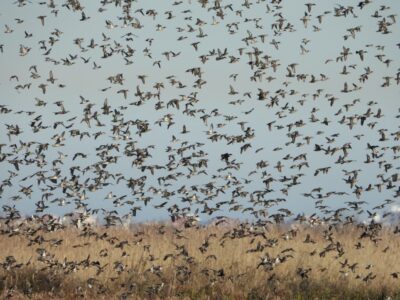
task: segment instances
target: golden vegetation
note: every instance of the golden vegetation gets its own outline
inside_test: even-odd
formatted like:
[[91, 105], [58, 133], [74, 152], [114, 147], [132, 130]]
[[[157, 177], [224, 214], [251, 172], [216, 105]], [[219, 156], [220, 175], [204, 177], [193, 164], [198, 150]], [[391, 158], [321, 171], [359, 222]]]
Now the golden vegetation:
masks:
[[42, 225], [22, 224], [13, 227], [2, 225], [0, 239], [0, 290], [3, 297], [43, 299], [48, 298], [143, 299], [173, 299], [177, 298], [196, 299], [331, 299], [394, 299], [400, 297], [400, 261], [399, 257], [400, 235], [394, 228], [381, 228], [378, 224], [329, 226], [281, 225], [258, 226], [244, 223], [233, 226], [214, 226], [183, 228], [175, 228], [169, 224], [158, 224], [135, 225], [130, 228], [114, 227], [106, 229], [101, 227], [86, 227], [81, 230], [71, 227], [61, 228], [55, 231]]

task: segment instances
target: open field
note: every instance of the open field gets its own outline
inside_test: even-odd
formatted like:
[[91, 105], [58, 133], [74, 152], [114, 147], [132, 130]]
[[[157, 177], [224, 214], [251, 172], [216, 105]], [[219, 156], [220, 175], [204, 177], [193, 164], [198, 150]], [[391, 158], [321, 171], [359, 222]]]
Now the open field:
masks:
[[213, 226], [185, 228], [175, 228], [168, 224], [135, 225], [130, 228], [115, 227], [106, 229], [101, 227], [87, 227], [80, 231], [76, 228], [68, 227], [49, 232], [43, 225], [19, 225], [19, 230], [11, 234], [3, 224], [0, 238], [1, 254], [0, 289], [3, 297], [15, 299], [31, 298], [36, 299], [52, 298], [135, 299], [247, 299], [400, 299], [399, 275], [400, 267], [398, 252], [400, 248], [400, 235], [395, 228], [381, 228], [378, 224], [362, 225], [321, 226], [312, 227], [303, 225], [279, 226], [275, 225], [259, 226], [244, 223], [232, 226]]

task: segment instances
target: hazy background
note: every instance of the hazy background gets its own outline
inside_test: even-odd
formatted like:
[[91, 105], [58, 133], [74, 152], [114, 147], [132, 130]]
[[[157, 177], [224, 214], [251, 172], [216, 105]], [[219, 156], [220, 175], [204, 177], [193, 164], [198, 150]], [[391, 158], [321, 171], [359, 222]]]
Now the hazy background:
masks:
[[[138, 221], [167, 218], [166, 208], [181, 201], [181, 195], [171, 196], [165, 209], [152, 208], [166, 200], [146, 190], [152, 186], [174, 192], [183, 185], [200, 187], [213, 180], [218, 187], [227, 184], [223, 178], [211, 178], [216, 174], [226, 175], [230, 172], [242, 182], [243, 190], [251, 192], [265, 188], [261, 173], [264, 169], [275, 179], [302, 173], [300, 184], [290, 188], [287, 196], [280, 191], [285, 185], [277, 180], [270, 185], [274, 191], [265, 198], [285, 198], [286, 202], [270, 211], [283, 207], [308, 214], [316, 212], [313, 200], [301, 195], [321, 186], [323, 193], [331, 191], [348, 192], [348, 196], [332, 196], [324, 202], [331, 208], [343, 207], [345, 201], [356, 200], [352, 190], [345, 184], [343, 170], [361, 170], [357, 185], [365, 187], [380, 182], [376, 175], [384, 173], [378, 162], [366, 165], [367, 143], [384, 147], [382, 159], [394, 166], [389, 174], [398, 173], [399, 164], [389, 147], [400, 144], [389, 134], [399, 130], [399, 87], [392, 78], [390, 87], [381, 87], [384, 75], [395, 77], [399, 67], [398, 61], [400, 36], [398, 22], [390, 27], [391, 33], [386, 35], [377, 32], [378, 20], [400, 12], [400, 1], [374, 1], [361, 10], [356, 8], [359, 1], [344, 1], [343, 5], [353, 5], [356, 17], [334, 17], [333, 12], [339, 1], [319, 1], [312, 9], [308, 26], [304, 27], [301, 20], [306, 10], [305, 1], [282, 1], [279, 11], [266, 1], [255, 2], [247, 10], [240, 1], [232, 3], [233, 11], [226, 9], [224, 19], [217, 18], [214, 11], [204, 8], [196, 1], [184, 1], [179, 6], [170, 1], [133, 1], [131, 15], [144, 26], [140, 29], [123, 26], [121, 7], [107, 5], [105, 11], [99, 12], [100, 3], [96, 1], [81, 1], [85, 13], [90, 19], [80, 22], [81, 12], [74, 12], [62, 6], [63, 1], [56, 1], [57, 18], [51, 12], [51, 8], [36, 1], [20, 7], [13, 1], [0, 1], [0, 44], [4, 44], [0, 57], [0, 103], [13, 111], [9, 114], [0, 114], [2, 152], [11, 152], [11, 145], [31, 141], [53, 144], [51, 137], [66, 131], [65, 147], [49, 147], [45, 156], [49, 162], [58, 157], [58, 150], [68, 156], [60, 167], [62, 177], [69, 176], [69, 168], [74, 165], [87, 166], [98, 161], [95, 148], [102, 144], [120, 143], [122, 150], [127, 141], [113, 141], [111, 116], [99, 116], [105, 127], [88, 126], [81, 121], [85, 104], [80, 104], [80, 95], [95, 105], [92, 109], [100, 112], [105, 98], [114, 109], [126, 105], [123, 115], [125, 120], [148, 120], [152, 130], [139, 137], [131, 127], [132, 137], [139, 147], [155, 146], [147, 163], [165, 165], [168, 161], [167, 147], [179, 148], [182, 141], [205, 143], [201, 149], [207, 154], [208, 161], [207, 174], [200, 174], [190, 178], [183, 177], [168, 187], [158, 186], [157, 177], [169, 174], [163, 169], [153, 175], [131, 167], [132, 158], [125, 157], [121, 149], [117, 164], [110, 165], [107, 170], [112, 173], [121, 173], [127, 178], [147, 175], [145, 192], [154, 199], [145, 207], [131, 195], [125, 182], [113, 183], [95, 192], [87, 192], [89, 207], [94, 208], [114, 209], [112, 201], [104, 199], [110, 191], [118, 197], [125, 194], [143, 208], [136, 217]], [[221, 116], [209, 117], [207, 126], [199, 117], [202, 113], [189, 117], [173, 107], [155, 110], [153, 98], [140, 107], [128, 104], [138, 100], [134, 95], [138, 84], [143, 92], [156, 90], [152, 86], [157, 82], [163, 82], [165, 87], [161, 93], [161, 100], [165, 102], [196, 91], [199, 101], [194, 108], [204, 109], [207, 114], [217, 108]], [[34, 179], [19, 181], [39, 170], [35, 165], [21, 167], [11, 186], [5, 186], [1, 195], [1, 204], [14, 205], [27, 215], [35, 212], [35, 203], [42, 195]], [[258, 82], [250, 81], [249, 77], [253, 75], [247, 54], [239, 55], [239, 47], [244, 47], [244, 53], [258, 48], [273, 59], [278, 59], [280, 65], [276, 73], [269, 67], [264, 76], [274, 76], [275, 80]], [[220, 134], [239, 135], [244, 133], [237, 123], [243, 121], [254, 129], [255, 137], [251, 140], [252, 148], [240, 155], [240, 144], [229, 145], [223, 140], [213, 143], [207, 137], [206, 131], [212, 126]], [[376, 101], [377, 105], [371, 107], [375, 114], [380, 107], [384, 116], [373, 129], [357, 124], [351, 131], [347, 125], [338, 123], [342, 117], [334, 114], [341, 108], [346, 116], [365, 114], [369, 101]], [[266, 124], [276, 119], [275, 125], [285, 125], [303, 119], [305, 127], [295, 128], [304, 136], [312, 136], [311, 144], [298, 147], [294, 144], [286, 145], [288, 128], [268, 130]], [[314, 143], [337, 148], [348, 142], [353, 143], [348, 158], [354, 161], [350, 164], [339, 165], [334, 163], [341, 151], [330, 157], [314, 151]], [[135, 52], [129, 65], [118, 53], [103, 60], [101, 47], [87, 48], [92, 37], [97, 44], [118, 49], [117, 42], [125, 49], [128, 44]], [[267, 108], [265, 101], [257, 101], [258, 88], [270, 91], [270, 97], [279, 89], [294, 90], [299, 93], [280, 98], [278, 107]], [[392, 196], [399, 186], [395, 181], [396, 188], [388, 190], [364, 192], [361, 199], [368, 202], [367, 209], [387, 199], [399, 200]], [[325, 74], [330, 80], [311, 84], [309, 77], [303, 82], [287, 77], [286, 65], [297, 62], [296, 74]], [[67, 124], [74, 123], [73, 128], [88, 132], [105, 131], [98, 139], [73, 137], [62, 126], [52, 129], [55, 121], [63, 121]], [[229, 58], [217, 62], [213, 56], [203, 65], [198, 57], [212, 50], [228, 48], [228, 54], [241, 58], [237, 63], [229, 64]], [[281, 160], [288, 154], [295, 156], [306, 152], [309, 168], [291, 169], [292, 162]], [[233, 154], [231, 158], [242, 164], [239, 170], [216, 172], [226, 164], [219, 159], [225, 151]], [[279, 18], [278, 13], [297, 30], [276, 35], [270, 26]], [[0, 162], [0, 179], [5, 180], [15, 169], [7, 160], [25, 155], [23, 150]], [[207, 82], [201, 89], [191, 87], [197, 78], [185, 71], [194, 67], [201, 67], [203, 80]], [[247, 29], [254, 35], [266, 34], [265, 43], [259, 42], [246, 46], [242, 39], [248, 35]], [[28, 124], [40, 114], [44, 125], [51, 127], [34, 134]], [[229, 212], [229, 206], [224, 205], [217, 214], [243, 218], [253, 217], [247, 212]], [[6, 124], [18, 124], [24, 132], [20, 136], [8, 139]], [[75, 209], [71, 198], [71, 204], [61, 207], [51, 203], [48, 212], [59, 214]], [[154, 123], [168, 113], [173, 114], [174, 125], [167, 129], [166, 125], [159, 126]], [[315, 114], [321, 121], [326, 117], [332, 122], [327, 126], [309, 121], [311, 111], [314, 107], [319, 109]], [[350, 93], [341, 93], [344, 82], [359, 84], [363, 89]], [[298, 111], [279, 119], [276, 114], [287, 103]], [[231, 191], [236, 187], [231, 187], [209, 203], [212, 208], [216, 201], [231, 200]], [[353, 53], [345, 62], [335, 62], [344, 45]], [[110, 83], [107, 78], [122, 72], [125, 80], [123, 86]], [[268, 161], [269, 166], [252, 176], [248, 175], [260, 160]], [[357, 80], [366, 67], [370, 67], [373, 72], [366, 83], [362, 84]], [[172, 75], [188, 87], [181, 89], [171, 86], [166, 77]], [[30, 200], [20, 193], [21, 186], [31, 185], [35, 189]], [[48, 44], [50, 35], [56, 28], [63, 33], [52, 47]], [[71, 55], [79, 55], [72, 66], [64, 66], [60, 60]], [[56, 101], [63, 101], [68, 114], [56, 115]], [[154, 18], [134, 11], [141, 8], [145, 11], [156, 8], [158, 15]], [[362, 31], [344, 41], [343, 36], [350, 34], [347, 29], [360, 26]], [[207, 23], [201, 27], [207, 38], [195, 37], [198, 33], [197, 18]], [[379, 141], [378, 129], [387, 128], [388, 141]], [[179, 56], [168, 61], [162, 53], [166, 51], [180, 52]], [[41, 78], [31, 79], [29, 68], [35, 64]], [[328, 174], [313, 176], [315, 169], [331, 166]], [[331, 94], [339, 98], [331, 108], [324, 94]], [[375, 56], [382, 53], [392, 61], [388, 67]], [[239, 21], [235, 34], [229, 34], [226, 25]], [[303, 39], [311, 40], [304, 46], [310, 52], [302, 56], [300, 46]], [[86, 159], [78, 158], [72, 162], [73, 154], [79, 151], [89, 155]], [[26, 56], [19, 56], [20, 45], [32, 48]], [[354, 52], [361, 49], [368, 51], [363, 62]], [[371, 17], [382, 5], [391, 6], [388, 10], [379, 11], [380, 18]], [[39, 49], [41, 40], [45, 40], [50, 53], [43, 55], [46, 51]], [[245, 22], [245, 19], [260, 18], [259, 24], [263, 28], [255, 28], [254, 22]], [[126, 101], [117, 91], [122, 88], [130, 90]], [[340, 75], [344, 65], [348, 66], [356, 64], [355, 69], [348, 67], [349, 75]], [[82, 51], [73, 41], [82, 37], [82, 44], [88, 51]], [[32, 82], [30, 89], [16, 90], [17, 85]], [[35, 107], [35, 97], [47, 102], [47, 106]], [[286, 166], [280, 174], [274, 167], [280, 160]], [[47, 81], [50, 69], [57, 80], [54, 85]], [[116, 208], [122, 215], [129, 211], [129, 204]], [[340, 134], [331, 145], [325, 139], [336, 133]], [[344, 106], [355, 99], [360, 100], [346, 112]], [[316, 16], [331, 10], [319, 25]], [[37, 85], [41, 83], [49, 84], [45, 95]], [[59, 189], [55, 189], [51, 198], [64, 197]], [[142, 84], [136, 76], [147, 74], [146, 84]], [[233, 85], [238, 95], [228, 95], [229, 85]], [[242, 105], [230, 105], [229, 101], [245, 99]], [[112, 29], [106, 28], [106, 19], [119, 27]], [[307, 94], [305, 104], [301, 107], [298, 102], [303, 94]], [[245, 209], [248, 204], [248, 197], [238, 199]], [[312, 96], [319, 89], [323, 90], [320, 97], [314, 101]], [[165, 11], [172, 11], [174, 18], [167, 21]], [[187, 134], [181, 134], [183, 123], [191, 131]], [[226, 121], [223, 115], [238, 116], [232, 121]], [[21, 194], [23, 200], [13, 201], [10, 197]], [[46, 14], [44, 27], [37, 17]], [[129, 42], [123, 36], [130, 32], [134, 34]], [[280, 43], [278, 50], [270, 42], [274, 39]], [[190, 43], [200, 41], [197, 52]], [[143, 50], [150, 49], [152, 58], [145, 56]], [[235, 83], [229, 75], [234, 73], [239, 74]], [[249, 91], [253, 93], [251, 100], [242, 94]], [[52, 174], [50, 163], [42, 169]], [[359, 142], [353, 137], [359, 134], [365, 135]], [[187, 168], [179, 167], [178, 171], [188, 174]], [[61, 63], [56, 65], [45, 58], [51, 58]], [[180, 142], [170, 143], [173, 134]], [[161, 68], [152, 63], [161, 59]], [[102, 68], [93, 70], [93, 61]], [[188, 32], [188, 24], [194, 28], [196, 32]], [[158, 24], [166, 27], [161, 31], [156, 30]], [[235, 10], [242, 10], [242, 18], [236, 14]], [[111, 39], [104, 42], [102, 32]], [[26, 39], [24, 31], [34, 35]], [[218, 123], [225, 123], [225, 127], [217, 128]], [[249, 183], [243, 184], [245, 178], [253, 180]], [[316, 32], [312, 25], [318, 26], [321, 30]], [[281, 84], [290, 80], [288, 88]], [[192, 210], [203, 207], [193, 204]], [[9, 79], [16, 74], [20, 80]], [[376, 45], [384, 46], [383, 50], [376, 49]], [[213, 26], [213, 16], [219, 23]], [[66, 122], [76, 115], [76, 121]], [[80, 57], [91, 60], [86, 64]], [[184, 32], [177, 32], [177, 27], [183, 28]], [[90, 170], [83, 178], [91, 177]], [[272, 150], [282, 146], [281, 152]], [[192, 191], [202, 199], [204, 195]], [[267, 14], [267, 3], [272, 10]], [[181, 36], [187, 36], [181, 41], [176, 40]], [[265, 149], [255, 153], [260, 146]], [[23, 20], [19, 25], [15, 18]], [[149, 46], [148, 38], [154, 39]], [[221, 0], [222, 5], [231, 4]], [[9, 34], [6, 25], [13, 31]], [[66, 84], [60, 89], [57, 84]], [[105, 92], [100, 90], [110, 86]], [[35, 112], [28, 116], [27, 111]]]

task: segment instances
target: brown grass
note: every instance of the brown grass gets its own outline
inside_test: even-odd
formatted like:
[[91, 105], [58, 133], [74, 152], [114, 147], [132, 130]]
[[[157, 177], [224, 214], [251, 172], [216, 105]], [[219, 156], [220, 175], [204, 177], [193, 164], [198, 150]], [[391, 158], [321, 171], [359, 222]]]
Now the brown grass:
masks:
[[[9, 295], [17, 299], [28, 297], [35, 299], [55, 298], [136, 299], [301, 299], [371, 299], [400, 299], [400, 280], [390, 274], [400, 271], [400, 237], [390, 227], [377, 230], [351, 225], [335, 227], [313, 227], [301, 226], [297, 232], [286, 226], [255, 227], [245, 224], [230, 228], [212, 226], [182, 229], [178, 232], [170, 225], [149, 224], [134, 226], [130, 229], [118, 228], [94, 228], [84, 231], [69, 227], [49, 233], [43, 226], [35, 233], [27, 231], [34, 226], [19, 226], [19, 230], [13, 233], [3, 226], [0, 238], [0, 292], [3, 297]], [[284, 262], [271, 265], [258, 265], [267, 254], [271, 260], [289, 255]], [[338, 246], [324, 255], [323, 250], [330, 244]], [[46, 256], [41, 258], [36, 250], [40, 248], [47, 250]], [[304, 243], [308, 233], [314, 243]], [[201, 248], [208, 236], [210, 246]], [[52, 244], [52, 240], [62, 240], [60, 245]], [[363, 232], [371, 233], [368, 237], [360, 238]], [[105, 268], [99, 275], [97, 265]], [[354, 262], [358, 265], [353, 269], [349, 268]], [[128, 241], [121, 249], [121, 241]], [[257, 243], [260, 251], [249, 252], [257, 248]], [[309, 270], [306, 274], [300, 270]], [[360, 242], [361, 248], [355, 245]]]

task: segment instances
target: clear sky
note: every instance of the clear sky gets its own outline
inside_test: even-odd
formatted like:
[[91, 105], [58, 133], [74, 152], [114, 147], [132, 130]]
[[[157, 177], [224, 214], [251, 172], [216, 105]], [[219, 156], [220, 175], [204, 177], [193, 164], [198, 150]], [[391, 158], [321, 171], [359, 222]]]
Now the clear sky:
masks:
[[[202, 8], [200, 1], [132, 1], [127, 19], [122, 5], [102, 5], [100, 1], [80, 1], [81, 7], [73, 7], [73, 1], [30, 1], [0, 1], [0, 8], [0, 71], [0, 104], [12, 111], [0, 114], [0, 143], [5, 145], [1, 148], [0, 178], [3, 182], [0, 200], [3, 205], [14, 205], [26, 214], [35, 213], [35, 203], [46, 193], [52, 194], [43, 202], [50, 207], [46, 211], [59, 214], [76, 209], [74, 204], [83, 193], [89, 198], [84, 201], [91, 208], [117, 209], [124, 216], [133, 205], [143, 207], [135, 218], [141, 221], [168, 217], [167, 208], [176, 203], [180, 207], [203, 210], [205, 205], [215, 209], [220, 201], [230, 201], [213, 214], [252, 218], [250, 207], [256, 210], [265, 209], [261, 203], [250, 203], [258, 191], [265, 191], [264, 179], [274, 179], [263, 199], [286, 199], [270, 209], [270, 213], [285, 207], [296, 213], [321, 213], [314, 205], [319, 198], [329, 208], [347, 207], [345, 201], [367, 201], [365, 208], [370, 209], [388, 199], [398, 202], [398, 181], [391, 179], [399, 173], [399, 160], [392, 149], [400, 144], [395, 133], [399, 131], [399, 74], [400, 32], [397, 20], [400, 9], [400, 1], [372, 1], [361, 9], [356, 1], [316, 1], [309, 12], [305, 1], [220, 1], [220, 9], [212, 0]], [[89, 191], [88, 186], [100, 180], [95, 165], [101, 161], [99, 146], [118, 143], [119, 151], [111, 150], [108, 156], [118, 156], [117, 161], [104, 168], [111, 176], [100, 183], [97, 191]], [[131, 165], [134, 158], [123, 151], [131, 141], [141, 150], [153, 145], [142, 166], [166, 166], [174, 154], [173, 170], [157, 169], [153, 173]], [[153, 198], [147, 205], [127, 187], [127, 179], [146, 176], [141, 196]], [[332, 154], [314, 150], [317, 143], [325, 149], [339, 147], [351, 142], [345, 164], [336, 163], [344, 151], [339, 150]], [[37, 143], [22, 148], [20, 142], [50, 143], [44, 152], [46, 165], [38, 166]], [[344, 181], [350, 177], [344, 171], [359, 170], [356, 185], [364, 190], [358, 200], [355, 195], [355, 189]], [[162, 83], [159, 100], [154, 96], [138, 106], [137, 86], [144, 93], [156, 93], [155, 83]], [[120, 125], [128, 121], [147, 121], [151, 130], [139, 136], [135, 124]], [[45, 171], [47, 178], [58, 172], [57, 182], [37, 183], [37, 171]], [[120, 111], [116, 122], [101, 109], [106, 98], [111, 109]], [[231, 153], [229, 161], [240, 164], [240, 168], [223, 169], [228, 165], [220, 159], [222, 153]], [[119, 125], [122, 131], [130, 130], [129, 140], [118, 137], [112, 127]], [[182, 157], [178, 152], [182, 142], [202, 144], [185, 151]], [[87, 104], [92, 104], [90, 127], [82, 120]], [[77, 180], [78, 186], [63, 191], [60, 182]], [[377, 157], [370, 163], [364, 162], [372, 153], [367, 144], [376, 145]], [[9, 136], [8, 125], [18, 125], [23, 133]], [[32, 122], [36, 119], [49, 128], [34, 132]], [[55, 137], [64, 133], [66, 138], [62, 146], [54, 148]], [[123, 84], [109, 82], [109, 77], [123, 74]], [[68, 113], [59, 115], [56, 101], [62, 101]], [[183, 110], [194, 94], [197, 101], [186, 107], [194, 112], [191, 116]], [[185, 163], [196, 164], [202, 159], [207, 159], [207, 166], [188, 167]], [[79, 178], [73, 178], [69, 170], [78, 165], [84, 172], [75, 171]], [[32, 197], [27, 197], [21, 189], [32, 185]], [[189, 73], [191, 68], [201, 68], [201, 78]], [[169, 113], [174, 123], [168, 129], [164, 117]], [[177, 180], [163, 182], [159, 178], [173, 174]], [[303, 196], [319, 186], [322, 192], [312, 192], [315, 199]], [[174, 99], [181, 100], [179, 109], [167, 104]], [[289, 135], [296, 131], [301, 135], [292, 144]], [[70, 136], [74, 129], [91, 136]], [[245, 137], [244, 141], [228, 143], [234, 136]], [[219, 138], [213, 143], [207, 134], [210, 130]], [[211, 181], [215, 187], [208, 196], [205, 190]], [[119, 206], [114, 207], [113, 200], [125, 195]], [[256, 51], [263, 64], [253, 65]], [[191, 203], [181, 200], [195, 195], [199, 198]], [[257, 99], [260, 91], [268, 92], [265, 99]], [[185, 88], [171, 84], [170, 75]], [[268, 162], [265, 168], [255, 168], [260, 161]], [[299, 185], [289, 185], [294, 177], [298, 177]], [[379, 31], [379, 24], [385, 24], [387, 33]], [[67, 155], [60, 163], [54, 162], [61, 154]], [[12, 160], [22, 160], [17, 171]], [[319, 168], [329, 168], [327, 174], [316, 172]], [[97, 110], [100, 127], [92, 118]], [[361, 125], [360, 116], [367, 114], [365, 124]], [[163, 197], [163, 190], [174, 194], [167, 198]], [[38, 99], [46, 102], [46, 106], [37, 106]], [[200, 88], [196, 82], [199, 78], [205, 82]], [[351, 130], [348, 124], [351, 119], [356, 121]], [[294, 159], [301, 154], [306, 154], [306, 159]], [[337, 97], [331, 107], [328, 98]], [[42, 93], [41, 84], [46, 84], [46, 93]], [[349, 54], [345, 57], [343, 48], [349, 48]], [[388, 86], [384, 85], [385, 77], [390, 77]], [[241, 153], [241, 146], [252, 145]], [[308, 163], [299, 170], [298, 163]], [[153, 208], [167, 201], [163, 208]], [[85, 154], [73, 159], [76, 152]], [[384, 188], [379, 192], [377, 186], [382, 183]], [[293, 125], [302, 120], [303, 127]], [[139, 77], [146, 74], [145, 84]], [[311, 137], [310, 143], [306, 144], [305, 137]], [[181, 133], [184, 125], [189, 133]], [[61, 199], [65, 199], [65, 205], [59, 206]], [[51, 83], [50, 71], [56, 80]], [[105, 132], [95, 139], [96, 132]], [[121, 90], [127, 90], [126, 100]], [[283, 164], [281, 172], [275, 166]], [[209, 59], [203, 64], [201, 56]], [[343, 92], [345, 82], [349, 91]], [[270, 105], [276, 98], [278, 105]], [[267, 125], [274, 121], [270, 131]], [[240, 204], [236, 211], [229, 210]], [[261, 80], [253, 75], [259, 73]], [[340, 193], [325, 195], [333, 191]]]

